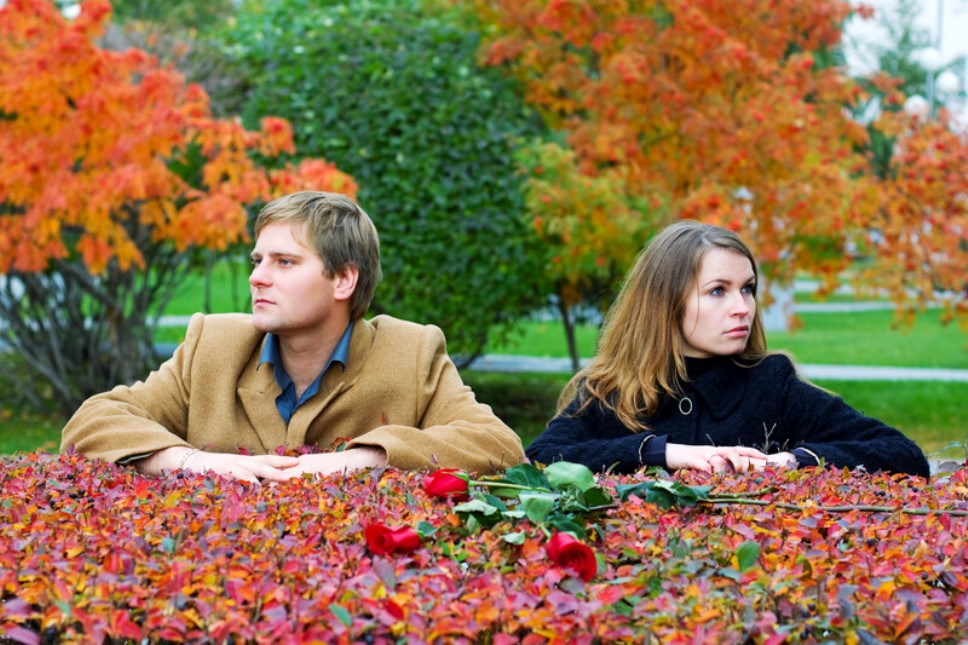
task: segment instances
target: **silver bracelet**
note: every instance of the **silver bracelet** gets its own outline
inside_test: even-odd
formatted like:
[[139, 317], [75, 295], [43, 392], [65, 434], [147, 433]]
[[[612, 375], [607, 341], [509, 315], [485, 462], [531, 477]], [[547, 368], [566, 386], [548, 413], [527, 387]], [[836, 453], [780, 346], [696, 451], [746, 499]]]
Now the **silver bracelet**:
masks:
[[187, 452], [183, 455], [178, 464], [177, 469], [182, 470], [189, 458], [201, 450], [202, 449], [196, 448], [192, 448]]
[[644, 465], [643, 456], [643, 450], [651, 440], [655, 438], [655, 434], [650, 434], [643, 439], [638, 449], [638, 461], [640, 466]]

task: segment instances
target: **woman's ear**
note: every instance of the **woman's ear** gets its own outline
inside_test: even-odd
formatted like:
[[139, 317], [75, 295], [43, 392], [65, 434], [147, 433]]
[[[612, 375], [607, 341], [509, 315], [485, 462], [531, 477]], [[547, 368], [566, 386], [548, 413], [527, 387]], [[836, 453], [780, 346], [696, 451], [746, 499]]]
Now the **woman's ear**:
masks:
[[334, 293], [335, 300], [349, 300], [355, 291], [359, 276], [359, 271], [357, 267], [353, 265], [349, 265], [341, 272], [336, 274], [335, 278]]

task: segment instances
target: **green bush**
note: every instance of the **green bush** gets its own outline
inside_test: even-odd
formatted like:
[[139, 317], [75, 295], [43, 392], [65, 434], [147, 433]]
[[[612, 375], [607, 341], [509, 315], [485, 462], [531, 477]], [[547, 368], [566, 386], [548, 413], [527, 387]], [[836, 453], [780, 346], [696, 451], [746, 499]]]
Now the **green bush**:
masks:
[[271, 113], [291, 120], [299, 154], [322, 155], [355, 177], [360, 186], [358, 199], [380, 229], [385, 279], [377, 292], [373, 310], [443, 327], [453, 353], [473, 356], [481, 351], [490, 333], [502, 338], [511, 323], [540, 304], [539, 247], [525, 220], [512, 154], [518, 140], [538, 134], [541, 121], [524, 106], [513, 84], [495, 71], [477, 67], [478, 35], [461, 29], [443, 13], [425, 11], [418, 2], [353, 2], [328, 6], [302, 0], [285, 0], [245, 12], [221, 36], [227, 46], [252, 72], [252, 85], [243, 114], [248, 123]]

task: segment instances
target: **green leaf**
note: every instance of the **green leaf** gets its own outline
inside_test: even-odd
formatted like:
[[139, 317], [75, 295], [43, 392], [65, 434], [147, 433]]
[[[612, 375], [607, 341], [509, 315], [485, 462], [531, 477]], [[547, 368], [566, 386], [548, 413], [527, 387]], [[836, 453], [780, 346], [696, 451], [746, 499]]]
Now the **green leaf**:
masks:
[[627, 501], [630, 496], [634, 495], [649, 503], [653, 503], [663, 508], [671, 508], [677, 505], [684, 506], [692, 506], [703, 500], [708, 500], [711, 486], [700, 486], [690, 487], [680, 483], [669, 480], [656, 480], [643, 482], [631, 485], [617, 485], [616, 490], [621, 501]]
[[330, 611], [335, 615], [337, 619], [347, 627], [351, 627], [353, 620], [351, 615], [347, 609], [336, 603], [331, 603], [329, 606]]
[[590, 507], [610, 505], [614, 503], [614, 499], [610, 493], [604, 489], [596, 486], [583, 492], [582, 498], [585, 504]]
[[462, 513], [475, 514], [479, 513], [486, 516], [495, 514], [499, 511], [498, 507], [494, 506], [479, 498], [472, 499], [454, 506], [453, 510], [458, 513]]
[[176, 542], [171, 536], [167, 536], [162, 539], [161, 544], [161, 550], [168, 554], [174, 554], [176, 547]]
[[555, 504], [557, 499], [557, 495], [546, 493], [540, 493], [534, 494], [522, 493], [520, 496], [521, 505], [528, 519], [537, 524], [543, 523], [548, 515], [554, 510]]
[[584, 539], [587, 535], [584, 527], [573, 519], [563, 515], [553, 515], [547, 523], [560, 532], [567, 532], [579, 539]]
[[738, 547], [736, 553], [739, 571], [743, 572], [751, 568], [757, 563], [760, 553], [760, 545], [754, 541], [746, 541]]
[[436, 534], [438, 528], [429, 522], [425, 521], [420, 521], [415, 528], [417, 532], [424, 541]]
[[536, 489], [543, 489], [548, 490], [552, 488], [546, 476], [537, 468], [529, 464], [520, 464], [509, 469], [505, 472], [503, 480], [507, 482]]
[[518, 545], [523, 544], [526, 538], [526, 534], [521, 531], [510, 533], [501, 536], [501, 539], [511, 544]]
[[548, 465], [544, 470], [544, 475], [555, 490], [572, 487], [584, 492], [594, 487], [597, 482], [593, 472], [585, 465], [561, 461]]

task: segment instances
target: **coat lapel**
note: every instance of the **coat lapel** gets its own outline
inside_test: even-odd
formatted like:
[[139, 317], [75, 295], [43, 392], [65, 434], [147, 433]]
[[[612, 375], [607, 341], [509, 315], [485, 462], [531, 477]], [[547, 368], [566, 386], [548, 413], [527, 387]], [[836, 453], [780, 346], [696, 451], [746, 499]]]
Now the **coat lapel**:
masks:
[[287, 433], [286, 426], [276, 406], [275, 401], [281, 391], [274, 377], [271, 364], [258, 366], [260, 354], [256, 352], [253, 359], [246, 367], [239, 381], [238, 394], [246, 414], [265, 452], [272, 454], [278, 446], [287, 445]]
[[[351, 387], [361, 373], [369, 351], [373, 343], [375, 332], [373, 325], [366, 320], [360, 319], [354, 324], [345, 371], [340, 365], [332, 365], [323, 377], [318, 392], [298, 408], [290, 421], [286, 441], [288, 448], [297, 448], [306, 444], [306, 438], [312, 423], [340, 393]], [[334, 438], [341, 436], [340, 429], [328, 429], [327, 434], [332, 434]]]

